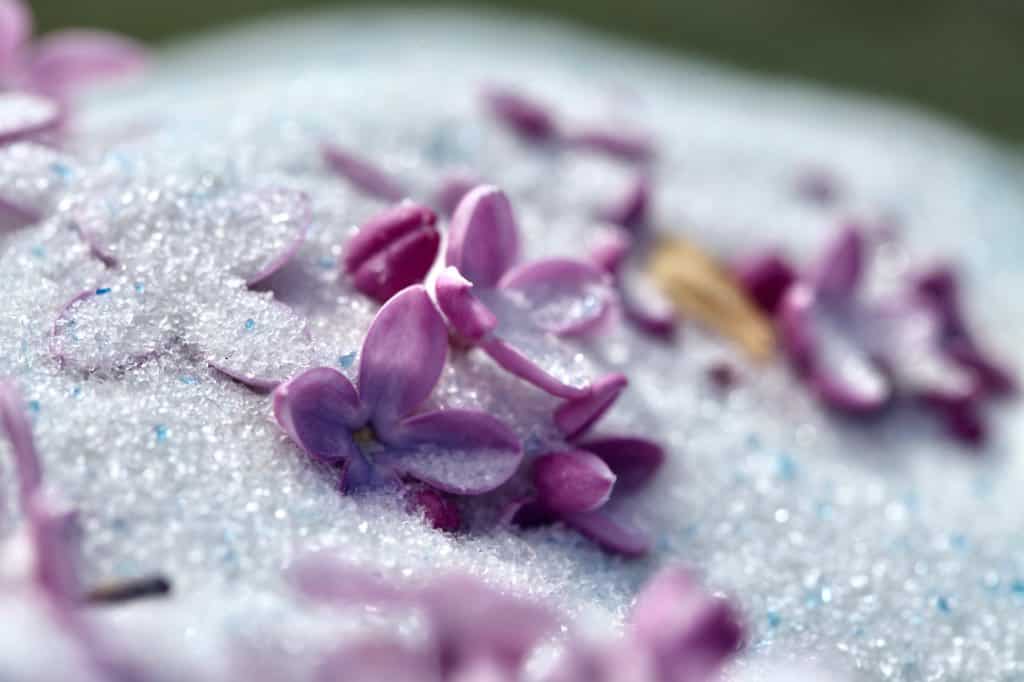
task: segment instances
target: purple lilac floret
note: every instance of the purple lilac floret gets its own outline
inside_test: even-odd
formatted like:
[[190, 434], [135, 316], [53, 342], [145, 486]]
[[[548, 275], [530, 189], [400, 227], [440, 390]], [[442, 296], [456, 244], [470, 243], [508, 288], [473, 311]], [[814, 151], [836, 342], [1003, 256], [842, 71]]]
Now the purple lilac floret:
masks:
[[361, 226], [359, 232], [348, 242], [341, 258], [341, 267], [359, 291], [380, 303], [384, 303], [400, 290], [424, 280], [436, 259], [440, 245], [440, 234], [436, 226], [437, 216], [430, 208], [411, 202], [403, 202], [374, 216]]
[[[606, 274], [589, 262], [564, 258], [551, 258], [519, 264], [519, 236], [515, 217], [508, 199], [502, 191], [492, 186], [480, 186], [469, 192], [460, 202], [451, 221], [446, 256], [447, 267], [437, 278], [435, 289], [438, 303], [455, 334], [468, 343], [478, 346], [507, 371], [558, 397], [568, 398], [581, 396], [585, 390], [567, 384], [547, 373], [500, 336], [501, 314], [514, 308], [526, 313], [524, 323], [533, 325], [540, 332], [566, 337], [588, 336], [601, 331], [613, 316], [617, 301]], [[560, 310], [575, 310], [578, 314], [546, 314], [546, 307], [553, 303], [561, 304]]]
[[[368, 640], [343, 642], [320, 663], [321, 679], [382, 679], [422, 682], [521, 682], [527, 678], [550, 682], [709, 682], [742, 645], [744, 629], [729, 602], [706, 594], [684, 569], [675, 566], [661, 570], [640, 592], [622, 637], [601, 642], [582, 637], [569, 626], [566, 618], [551, 608], [518, 596], [503, 594], [466, 575], [441, 575], [421, 586], [399, 587], [330, 558], [312, 554], [294, 564], [289, 575], [298, 592], [318, 604], [328, 604], [337, 608], [370, 607], [383, 611], [414, 611], [421, 614], [428, 634], [419, 645], [383, 636]], [[564, 651], [542, 677], [529, 677], [528, 661], [560, 628], [564, 634]]]
[[445, 364], [448, 342], [445, 324], [422, 285], [411, 286], [390, 299], [380, 310], [369, 328], [361, 351], [357, 387], [335, 369], [324, 367], [309, 370], [284, 383], [273, 393], [274, 413], [279, 425], [300, 448], [313, 458], [339, 468], [343, 489], [402, 483], [412, 479], [441, 492], [462, 495], [474, 495], [493, 490], [508, 480], [517, 470], [523, 455], [520, 442], [508, 426], [487, 413], [463, 409], [446, 409], [417, 412], [434, 388]]

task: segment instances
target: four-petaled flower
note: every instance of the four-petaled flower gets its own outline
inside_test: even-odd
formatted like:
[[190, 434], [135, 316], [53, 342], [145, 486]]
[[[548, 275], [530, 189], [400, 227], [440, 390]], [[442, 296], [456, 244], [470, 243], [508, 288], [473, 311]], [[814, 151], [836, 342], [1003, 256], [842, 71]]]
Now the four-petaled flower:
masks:
[[422, 285], [414, 285], [397, 294], [380, 309], [368, 331], [361, 351], [357, 389], [341, 372], [325, 367], [307, 370], [278, 387], [273, 396], [275, 418], [292, 440], [313, 458], [341, 467], [343, 486], [348, 489], [389, 481], [399, 483], [411, 478], [443, 492], [465, 495], [480, 494], [500, 486], [516, 472], [522, 457], [521, 443], [503, 422], [483, 412], [461, 409], [443, 409], [419, 413], [415, 412], [429, 396], [439, 378], [446, 359], [448, 340], [445, 324]]

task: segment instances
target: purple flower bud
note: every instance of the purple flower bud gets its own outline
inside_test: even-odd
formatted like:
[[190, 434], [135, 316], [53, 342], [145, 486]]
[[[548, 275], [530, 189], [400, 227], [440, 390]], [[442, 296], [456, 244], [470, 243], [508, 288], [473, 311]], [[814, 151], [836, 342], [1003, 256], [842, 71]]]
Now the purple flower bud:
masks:
[[777, 252], [767, 252], [743, 259], [734, 268], [734, 274], [746, 293], [763, 312], [773, 316], [778, 310], [786, 291], [797, 279], [796, 270]]
[[534, 463], [532, 478], [541, 503], [553, 512], [564, 514], [592, 511], [607, 502], [617, 477], [601, 458], [589, 452], [578, 450], [552, 453], [539, 457]]

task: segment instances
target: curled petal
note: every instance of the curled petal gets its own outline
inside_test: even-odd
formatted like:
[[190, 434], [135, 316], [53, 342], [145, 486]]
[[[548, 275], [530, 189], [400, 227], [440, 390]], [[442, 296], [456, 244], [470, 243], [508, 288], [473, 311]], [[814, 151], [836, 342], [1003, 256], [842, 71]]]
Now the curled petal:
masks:
[[479, 342], [494, 330], [498, 322], [493, 312], [472, 293], [472, 283], [465, 279], [454, 266], [449, 266], [438, 276], [435, 286], [438, 305], [456, 332], [468, 341]]
[[447, 356], [448, 338], [445, 323], [422, 285], [414, 285], [395, 295], [379, 310], [366, 335], [360, 356], [359, 391], [363, 402], [369, 410], [374, 424], [382, 433], [389, 430], [427, 398], [440, 377]]
[[649, 176], [642, 174], [633, 179], [622, 195], [616, 198], [599, 212], [599, 216], [602, 220], [635, 232], [646, 226], [648, 222], [648, 215], [650, 202], [651, 182]]
[[552, 511], [560, 514], [592, 511], [608, 501], [617, 477], [600, 457], [583, 450], [543, 454], [533, 463], [532, 480], [537, 490], [539, 501]]
[[51, 33], [41, 39], [34, 50], [29, 68], [31, 85], [37, 90], [61, 98], [69, 94], [76, 88], [100, 80], [138, 72], [146, 63], [146, 51], [140, 44], [123, 36], [100, 31], [75, 29]]
[[577, 147], [591, 150], [630, 162], [644, 162], [650, 160], [654, 155], [653, 144], [647, 135], [633, 131], [600, 127], [592, 127], [578, 130], [567, 135], [565, 139], [568, 144]]
[[406, 491], [406, 499], [411, 512], [423, 514], [430, 525], [435, 529], [447, 532], [457, 532], [461, 527], [462, 523], [461, 512], [452, 498], [423, 484], [409, 487]]
[[282, 382], [282, 378], [264, 377], [254, 376], [244, 371], [224, 365], [218, 364], [216, 360], [212, 360], [208, 363], [213, 369], [231, 379], [244, 385], [258, 393], [269, 393], [279, 386]]
[[326, 143], [322, 145], [322, 154], [325, 161], [332, 172], [344, 178], [360, 191], [370, 196], [389, 202], [397, 202], [406, 196], [406, 192], [396, 180], [369, 162], [334, 144]]
[[624, 272], [618, 277], [619, 291], [619, 298], [624, 318], [635, 327], [646, 334], [665, 341], [670, 341], [674, 339], [678, 330], [679, 322], [678, 316], [673, 306], [665, 297], [649, 280], [644, 273]]
[[353, 439], [351, 433], [365, 424], [365, 416], [356, 391], [346, 377], [336, 370], [329, 368], [315, 368], [305, 372], [278, 387], [273, 394], [273, 410], [277, 422], [293, 441], [313, 458], [329, 462], [333, 462], [362, 457]]
[[726, 601], [707, 594], [695, 582], [685, 570], [673, 567], [662, 571], [647, 584], [638, 597], [631, 616], [631, 628], [634, 636], [653, 652], [662, 679], [709, 679], [738, 647], [743, 637], [742, 628], [731, 606]]
[[534, 323], [547, 331], [562, 336], [584, 336], [599, 330], [606, 324], [614, 310], [617, 299], [606, 274], [590, 263], [580, 260], [553, 258], [523, 264], [508, 272], [500, 281], [499, 287], [502, 291], [515, 294], [528, 310]]
[[390, 441], [394, 447], [378, 455], [377, 460], [382, 466], [390, 467], [400, 475], [413, 478], [445, 492], [464, 495], [475, 495], [492, 490], [504, 483], [517, 471], [523, 456], [522, 445], [510, 428], [498, 419], [482, 412], [459, 409], [448, 409], [415, 416], [404, 420]]
[[631, 558], [641, 557], [650, 550], [650, 537], [640, 530], [624, 524], [613, 517], [602, 508], [594, 511], [565, 515], [563, 521], [587, 538], [609, 552]]
[[493, 288], [518, 259], [519, 247], [518, 229], [510, 202], [501, 190], [493, 186], [484, 185], [471, 190], [459, 203], [451, 219], [446, 257], [446, 265], [456, 266], [464, 276], [480, 287]]
[[343, 268], [353, 279], [357, 289], [381, 303], [406, 287], [423, 281], [436, 258], [440, 243], [440, 235], [436, 227], [436, 214], [427, 207], [408, 202], [391, 208], [371, 218], [347, 244], [342, 259]]
[[738, 281], [750, 297], [765, 314], [773, 315], [777, 312], [785, 293], [797, 278], [795, 269], [779, 254], [773, 251], [752, 256], [742, 260], [733, 269]]
[[33, 28], [32, 13], [23, 0], [0, 0], [0, 75], [9, 72], [15, 68], [20, 53], [30, 40]]
[[493, 336], [481, 340], [480, 346], [497, 364], [510, 373], [522, 379], [553, 396], [569, 399], [578, 399], [587, 395], [588, 390], [570, 385], [547, 373], [535, 363], [515, 348], [509, 345], [499, 338]]
[[26, 507], [32, 495], [40, 488], [42, 481], [42, 470], [40, 460], [34, 442], [31, 429], [20, 394], [10, 381], [0, 381], [0, 423], [10, 444], [15, 463], [15, 470], [17, 475], [22, 506]]
[[0, 94], [0, 145], [9, 144], [16, 141], [31, 138], [54, 129], [60, 125], [62, 116], [61, 109], [58, 103], [46, 97], [32, 94], [12, 91]]
[[461, 200], [473, 189], [482, 184], [479, 180], [472, 176], [465, 174], [452, 174], [443, 178], [435, 195], [434, 204], [444, 216], [452, 216]]
[[862, 232], [857, 226], [849, 225], [844, 227], [826, 248], [815, 270], [814, 282], [817, 293], [833, 301], [849, 300], [855, 293], [863, 275], [866, 243]]
[[593, 453], [604, 461], [616, 477], [616, 490], [623, 493], [637, 490], [647, 485], [663, 464], [666, 458], [663, 448], [652, 441], [643, 438], [627, 437], [591, 438], [576, 445], [582, 449]]
[[622, 373], [614, 373], [597, 380], [585, 394], [577, 398], [569, 399], [556, 409], [554, 416], [555, 424], [567, 440], [578, 438], [592, 426], [611, 407], [628, 384], [627, 378]]
[[634, 247], [634, 240], [624, 229], [613, 227], [601, 231], [596, 240], [594, 246], [590, 252], [590, 260], [596, 265], [610, 275], [616, 275], [620, 273]]
[[558, 135], [557, 125], [553, 117], [542, 104], [510, 89], [490, 87], [483, 92], [484, 102], [492, 115], [511, 130], [525, 139], [536, 142], [549, 141]]

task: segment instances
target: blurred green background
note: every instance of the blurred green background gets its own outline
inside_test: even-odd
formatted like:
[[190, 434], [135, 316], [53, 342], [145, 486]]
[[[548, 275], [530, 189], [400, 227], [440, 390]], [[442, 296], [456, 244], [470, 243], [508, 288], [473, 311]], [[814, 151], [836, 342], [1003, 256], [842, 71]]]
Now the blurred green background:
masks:
[[[867, 92], [897, 96], [957, 118], [977, 128], [1019, 142], [1024, 141], [1024, 0], [566, 0], [482, 0], [445, 5], [516, 9], [557, 17], [618, 34], [633, 40], [705, 56], [761, 72], [796, 75]], [[346, 0], [30, 0], [42, 31], [77, 24], [116, 29], [149, 41], [161, 41], [177, 35], [275, 11], [318, 6], [384, 6], [390, 3]], [[402, 7], [427, 7], [437, 3], [406, 0]]]

